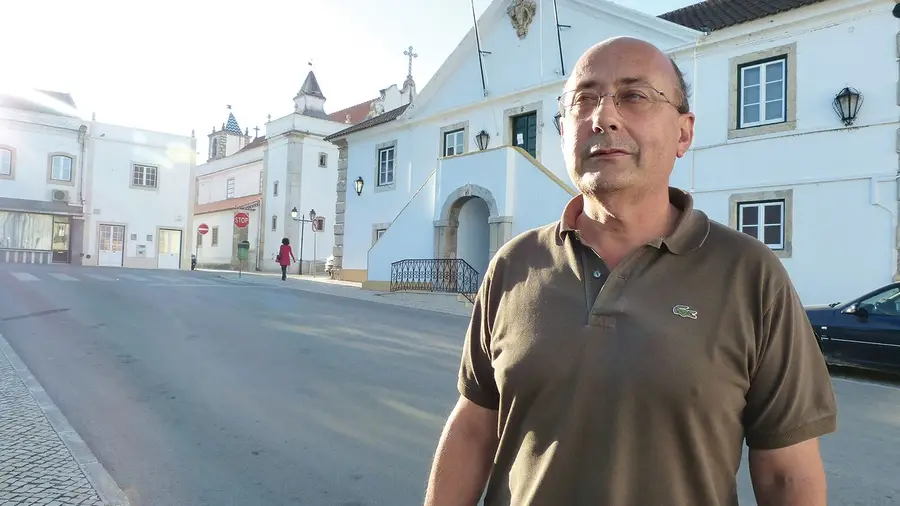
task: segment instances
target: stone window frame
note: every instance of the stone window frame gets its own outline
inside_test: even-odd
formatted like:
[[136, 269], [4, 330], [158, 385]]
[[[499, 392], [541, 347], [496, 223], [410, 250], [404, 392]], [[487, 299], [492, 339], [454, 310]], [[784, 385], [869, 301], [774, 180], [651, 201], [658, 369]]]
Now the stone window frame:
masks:
[[328, 154], [325, 152], [319, 152], [318, 157], [318, 167], [323, 168], [327, 168], [328, 164]]
[[10, 152], [10, 173], [6, 174], [0, 173], [0, 179], [7, 179], [11, 180], [15, 179], [17, 153], [16, 148], [10, 145], [0, 144], [0, 150], [5, 150]]
[[[469, 121], [467, 120], [442, 127], [440, 130], [439, 144], [440, 148], [439, 154], [439, 158], [443, 158], [465, 154], [470, 152], [469, 143], [470, 136], [469, 127]], [[462, 130], [463, 134], [463, 151], [459, 153], [455, 153], [452, 155], [446, 155], [446, 137], [448, 134], [457, 132]]]
[[729, 227], [738, 231], [739, 209], [744, 205], [779, 201], [783, 203], [782, 242], [782, 248], [771, 250], [780, 258], [792, 258], [792, 227], [793, 207], [793, 188], [783, 190], [773, 190], [732, 194], [729, 198]]
[[[160, 179], [159, 180], [160, 173], [159, 167], [158, 165], [139, 162], [132, 161], [131, 166], [129, 185], [130, 188], [148, 191], [159, 191]], [[155, 185], [153, 186], [135, 184], [134, 179], [135, 173], [135, 169], [137, 166], [155, 169]], [[146, 182], [146, 172], [143, 178]]]
[[371, 245], [374, 246], [379, 239], [378, 232], [383, 230], [382, 235], [390, 227], [391, 223], [387, 222], [380, 223], [372, 223], [372, 232]]
[[[235, 198], [236, 194], [236, 179], [233, 175], [232, 177], [226, 179], [226, 200]], [[229, 184], [231, 185], [229, 189]]]
[[[388, 191], [392, 191], [396, 188], [396, 184], [398, 173], [398, 157], [397, 140], [393, 139], [376, 145], [375, 150], [374, 177], [375, 184], [374, 187], [374, 192], [378, 193]], [[384, 184], [380, 184], [379, 174], [380, 172], [380, 154], [383, 150], [392, 148], [394, 153], [393, 164], [393, 176], [391, 182]]]
[[[77, 179], [76, 175], [77, 171], [77, 157], [71, 153], [65, 152], [52, 152], [48, 154], [47, 171], [47, 180], [49, 184], [57, 185], [74, 186]], [[71, 160], [70, 180], [64, 180], [54, 179], [52, 174], [53, 166], [53, 161], [55, 157], [65, 157]]]
[[[734, 139], [795, 130], [797, 121], [797, 43], [793, 43], [734, 57], [729, 60], [730, 85], [729, 90], [729, 96], [728, 139]], [[739, 120], [739, 110], [741, 106], [740, 73], [743, 68], [776, 60], [777, 59], [786, 59], [786, 86], [785, 121], [747, 127], [740, 127]]]
[[543, 112], [543, 100], [538, 101], [509, 108], [503, 110], [503, 145], [511, 147], [515, 145], [512, 138], [513, 133], [512, 120], [514, 117], [529, 113], [534, 112], [536, 116], [535, 160], [541, 161], [542, 143], [544, 123], [542, 114]]

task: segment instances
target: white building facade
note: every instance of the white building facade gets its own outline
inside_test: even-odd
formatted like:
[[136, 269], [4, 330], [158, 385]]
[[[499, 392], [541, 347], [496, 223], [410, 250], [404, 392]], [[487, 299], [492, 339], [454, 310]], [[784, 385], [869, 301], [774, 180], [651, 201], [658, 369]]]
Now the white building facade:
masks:
[[[453, 280], [472, 270], [479, 281], [492, 254], [515, 234], [555, 221], [575, 191], [566, 173], [554, 122], [567, 72], [585, 49], [607, 37], [626, 35], [651, 41], [674, 58], [692, 88], [692, 109], [698, 115], [693, 147], [676, 165], [670, 184], [693, 192], [697, 207], [716, 220], [762, 239], [782, 258], [806, 305], [841, 300], [890, 282], [897, 273], [898, 75], [898, 22], [892, 13], [895, 2], [884, 0], [780, 0], [755, 11], [726, 2], [703, 2], [655, 18], [603, 1], [565, 0], [495, 0], [477, 22], [478, 41], [472, 29], [414, 102], [328, 137], [347, 151], [347, 181], [343, 216], [335, 225], [335, 254], [345, 279], [364, 282], [366, 288], [386, 290], [414, 274], [440, 269], [433, 260], [463, 260], [468, 267], [454, 266]], [[831, 104], [844, 87], [865, 97], [861, 107], [844, 122]]]
[[[384, 97], [329, 114], [324, 111], [325, 98], [314, 73], [310, 71], [294, 100], [294, 112], [280, 118], [266, 121], [263, 136], [250, 137], [248, 128], [242, 131], [233, 114], [229, 114], [228, 121], [210, 134], [209, 160], [195, 169], [196, 189], [193, 201], [193, 247], [198, 267], [268, 271], [281, 270], [275, 259], [284, 238], [289, 240], [298, 263], [295, 273], [321, 273], [333, 247], [333, 236], [330, 232], [337, 200], [335, 189], [338, 183], [338, 147], [324, 140], [326, 136], [379, 113]], [[238, 242], [250, 242], [247, 262], [241, 262], [238, 255]], [[250, 218], [247, 227], [234, 223], [237, 213], [244, 213]], [[198, 229], [205, 224], [206, 235]]]
[[78, 265], [173, 269], [190, 268], [190, 259], [184, 232], [189, 229], [190, 175], [195, 162], [195, 138], [130, 128], [81, 119], [71, 96], [63, 93], [31, 91], [21, 96], [0, 97], [0, 262], [33, 263], [70, 263]]

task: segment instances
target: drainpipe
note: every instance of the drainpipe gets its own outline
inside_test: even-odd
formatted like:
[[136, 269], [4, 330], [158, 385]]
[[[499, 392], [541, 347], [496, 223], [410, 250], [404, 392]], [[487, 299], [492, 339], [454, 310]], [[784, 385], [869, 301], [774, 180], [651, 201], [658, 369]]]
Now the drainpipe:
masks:
[[78, 128], [78, 141], [80, 145], [80, 161], [79, 166], [80, 176], [79, 191], [78, 193], [79, 201], [82, 207], [82, 215], [87, 214], [85, 195], [85, 191], [84, 188], [86, 179], [85, 168], [86, 140], [88, 127], [83, 124]]
[[894, 258], [898, 251], [897, 224], [897, 220], [896, 209], [892, 209], [884, 205], [880, 201], [878, 183], [883, 182], [890, 182], [895, 181], [900, 178], [900, 174], [888, 177], [870, 177], [870, 204], [883, 209], [891, 215], [891, 229], [890, 236], [892, 240], [892, 252], [890, 260], [891, 262], [890, 272], [893, 280], [897, 277], [897, 262]]

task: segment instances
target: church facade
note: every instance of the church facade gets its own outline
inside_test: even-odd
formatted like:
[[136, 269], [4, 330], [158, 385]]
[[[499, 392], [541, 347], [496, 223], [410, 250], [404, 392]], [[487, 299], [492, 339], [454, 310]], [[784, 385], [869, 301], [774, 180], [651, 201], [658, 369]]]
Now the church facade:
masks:
[[[743, 7], [734, 2], [702, 2], [658, 16], [646, 15], [603, 0], [494, 0], [415, 100], [326, 137], [348, 153], [343, 220], [334, 225], [335, 258], [340, 257], [341, 276], [375, 290], [417, 289], [450, 291], [472, 296], [493, 254], [514, 235], [558, 220], [562, 209], [575, 192], [561, 157], [558, 100], [574, 61], [591, 45], [610, 36], [635, 36], [654, 43], [676, 61], [692, 90], [691, 107], [698, 117], [692, 149], [675, 165], [670, 184], [692, 192], [697, 206], [715, 220], [760, 239], [782, 259], [805, 304], [829, 303], [862, 294], [898, 277], [897, 32], [893, 0], [783, 0]], [[852, 215], [853, 226], [835, 228]], [[834, 269], [851, 261], [853, 269]]]

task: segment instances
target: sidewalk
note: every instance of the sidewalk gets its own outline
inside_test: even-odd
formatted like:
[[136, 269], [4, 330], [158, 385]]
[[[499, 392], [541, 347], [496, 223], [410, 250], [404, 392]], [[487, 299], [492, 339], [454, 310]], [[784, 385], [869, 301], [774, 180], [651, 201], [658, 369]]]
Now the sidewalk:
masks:
[[362, 289], [360, 283], [331, 280], [326, 276], [288, 275], [288, 281], [282, 281], [280, 273], [254, 272], [244, 272], [240, 275], [235, 271], [198, 269], [194, 272], [211, 274], [230, 281], [300, 290], [393, 305], [466, 317], [470, 317], [472, 309], [471, 304], [459, 301], [456, 294], [421, 292], [381, 292]]
[[0, 334], [0, 505], [70, 506], [125, 506], [129, 501], [98, 462], [82, 439], [78, 436], [4, 338]]

